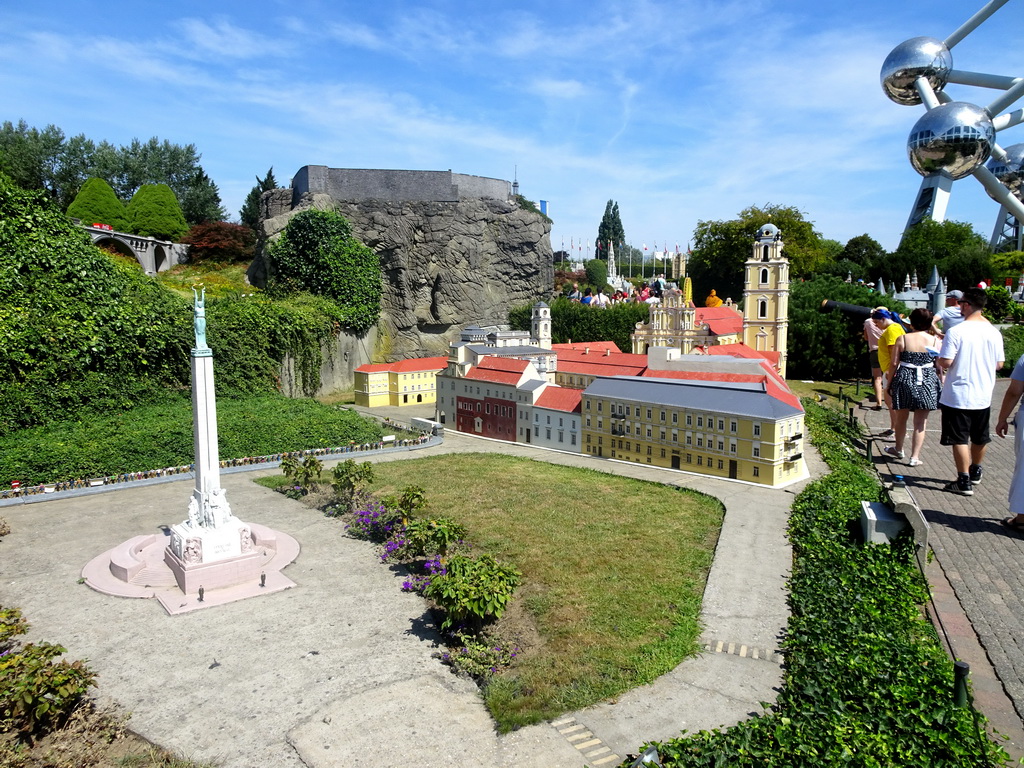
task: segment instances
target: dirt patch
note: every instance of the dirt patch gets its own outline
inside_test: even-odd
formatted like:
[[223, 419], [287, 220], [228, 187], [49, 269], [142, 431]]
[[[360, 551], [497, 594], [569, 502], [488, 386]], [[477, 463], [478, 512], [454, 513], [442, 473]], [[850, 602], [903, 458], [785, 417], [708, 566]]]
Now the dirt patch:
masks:
[[76, 709], [63, 726], [30, 743], [19, 742], [12, 733], [0, 734], [0, 768], [123, 768], [128, 765], [137, 768], [200, 768], [195, 764], [175, 758], [172, 754], [154, 745], [125, 726], [126, 717], [111, 708], [103, 708], [88, 699]]

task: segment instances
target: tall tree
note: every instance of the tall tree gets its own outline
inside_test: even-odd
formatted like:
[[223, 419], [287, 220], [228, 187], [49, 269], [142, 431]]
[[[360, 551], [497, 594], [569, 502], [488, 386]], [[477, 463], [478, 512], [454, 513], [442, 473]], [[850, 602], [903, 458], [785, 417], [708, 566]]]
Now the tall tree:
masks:
[[859, 266], [864, 270], [872, 270], [886, 258], [887, 254], [882, 245], [865, 233], [854, 237], [847, 241], [839, 258], [843, 260], [847, 260]]
[[926, 281], [931, 274], [933, 267], [938, 267], [940, 274], [946, 277], [948, 289], [967, 287], [991, 276], [990, 254], [986, 240], [967, 223], [951, 221], [939, 223], [926, 218], [906, 232], [898, 248], [875, 268], [888, 284], [894, 283], [901, 289], [907, 276], [917, 273], [919, 281]]
[[255, 231], [258, 227], [260, 214], [259, 205], [260, 199], [263, 193], [276, 188], [277, 184], [271, 167], [263, 179], [256, 177], [256, 184], [249, 192], [239, 213], [241, 224]]
[[599, 225], [595, 246], [595, 255], [605, 261], [608, 257], [608, 242], [613, 243], [618, 251], [625, 243], [624, 229], [621, 221], [617, 202], [609, 200], [606, 205], [605, 212]]
[[135, 138], [128, 146], [116, 147], [105, 140], [97, 144], [83, 135], [66, 138], [60, 129], [51, 124], [42, 130], [30, 127], [23, 119], [16, 125], [8, 121], [0, 125], [0, 170], [6, 173], [22, 188], [43, 190], [65, 210], [87, 179], [95, 176], [108, 182], [122, 202], [127, 202], [142, 184], [166, 183], [194, 221], [218, 219], [224, 217], [216, 187], [199, 165], [200, 156], [193, 144], [181, 146], [154, 137], [144, 143]]
[[221, 221], [226, 217], [217, 186], [200, 167], [191, 182], [185, 189], [183, 197], [179, 197], [182, 212], [187, 222], [191, 225]]
[[780, 228], [784, 244], [783, 255], [789, 259], [791, 275], [795, 277], [813, 274], [829, 264], [829, 248], [822, 244], [821, 236], [798, 209], [790, 206], [767, 205], [763, 207], [750, 207], [740, 212], [737, 219], [726, 221], [699, 221], [694, 231], [694, 248], [687, 265], [687, 273], [694, 281], [694, 296], [707, 295], [712, 288], [721, 296], [730, 297], [737, 301], [741, 298], [744, 278], [743, 265], [752, 253], [752, 244], [759, 228], [769, 221]]

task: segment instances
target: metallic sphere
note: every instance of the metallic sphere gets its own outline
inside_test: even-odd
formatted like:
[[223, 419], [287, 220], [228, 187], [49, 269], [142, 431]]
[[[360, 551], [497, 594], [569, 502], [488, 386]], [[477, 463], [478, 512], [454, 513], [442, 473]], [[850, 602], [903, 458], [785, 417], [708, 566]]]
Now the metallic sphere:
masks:
[[1005, 161], [993, 158], [988, 161], [987, 167], [1000, 182], [1017, 198], [1021, 200], [1024, 192], [1024, 144], [1015, 144], [1005, 148], [1007, 157]]
[[895, 47], [885, 60], [881, 69], [880, 77], [883, 90], [892, 101], [904, 105], [917, 105], [923, 103], [914, 84], [919, 77], [925, 77], [936, 92], [941, 91], [948, 79], [952, 66], [952, 55], [943, 41], [930, 37], [914, 37]]
[[991, 119], [986, 109], [964, 102], [951, 102], [929, 110], [916, 123], [907, 142], [908, 154], [912, 167], [924, 177], [942, 171], [955, 180], [966, 177], [989, 157], [995, 140], [995, 130]]

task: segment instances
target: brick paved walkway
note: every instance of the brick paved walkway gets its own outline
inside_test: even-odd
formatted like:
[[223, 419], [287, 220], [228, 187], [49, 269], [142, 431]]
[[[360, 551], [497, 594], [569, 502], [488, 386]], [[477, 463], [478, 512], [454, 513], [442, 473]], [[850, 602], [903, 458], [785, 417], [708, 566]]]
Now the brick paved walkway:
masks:
[[[929, 420], [927, 437], [921, 456], [924, 464], [911, 468], [904, 462], [880, 457], [882, 447], [894, 444], [890, 440], [874, 439], [874, 461], [883, 478], [896, 473], [905, 476], [908, 488], [931, 525], [930, 545], [1016, 711], [1017, 725], [1024, 714], [1024, 535], [1001, 526], [1000, 519], [1007, 516], [1007, 493], [1014, 465], [1012, 435], [1004, 441], [994, 436], [986, 455], [983, 483], [975, 486], [972, 498], [942, 491], [943, 486], [956, 477], [951, 450], [939, 445], [940, 414], [936, 411]], [[887, 411], [874, 411], [865, 400], [855, 412], [875, 436], [889, 426]], [[998, 380], [993, 398], [992, 429], [1008, 380]], [[985, 711], [996, 725], [999, 718]], [[904, 449], [909, 456], [909, 434]]]

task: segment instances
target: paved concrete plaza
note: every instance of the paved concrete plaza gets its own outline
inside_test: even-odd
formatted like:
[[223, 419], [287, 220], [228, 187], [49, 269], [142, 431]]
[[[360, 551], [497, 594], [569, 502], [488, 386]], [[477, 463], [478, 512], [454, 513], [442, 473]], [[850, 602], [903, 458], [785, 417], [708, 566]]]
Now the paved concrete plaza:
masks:
[[[0, 604], [20, 606], [33, 625], [31, 637], [64, 643], [73, 657], [86, 658], [99, 674], [99, 692], [131, 713], [131, 727], [153, 741], [197, 759], [218, 761], [225, 766], [346, 766], [350, 765], [541, 766], [614, 765], [645, 741], [735, 723], [773, 699], [781, 677], [776, 641], [786, 621], [785, 582], [791, 556], [785, 537], [786, 512], [799, 486], [776, 491], [679, 473], [449, 434], [442, 445], [408, 453], [410, 458], [446, 452], [496, 451], [696, 488], [722, 499], [728, 511], [705, 596], [702, 618], [709, 650], [644, 688], [557, 720], [498, 737], [473, 684], [453, 675], [433, 657], [439, 641], [422, 598], [400, 591], [400, 579], [377, 560], [373, 545], [345, 537], [339, 523], [251, 482], [271, 470], [223, 475], [227, 498], [241, 517], [294, 535], [303, 548], [296, 562], [284, 571], [299, 586], [285, 592], [170, 617], [155, 600], [118, 599], [99, 594], [77, 582], [82, 568], [91, 558], [133, 535], [158, 531], [185, 518], [190, 480], [2, 507], [14, 532], [0, 544]], [[389, 414], [405, 420], [415, 414], [405, 409]], [[375, 460], [403, 460], [393, 453]]]

